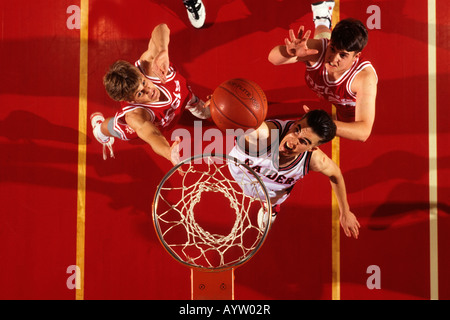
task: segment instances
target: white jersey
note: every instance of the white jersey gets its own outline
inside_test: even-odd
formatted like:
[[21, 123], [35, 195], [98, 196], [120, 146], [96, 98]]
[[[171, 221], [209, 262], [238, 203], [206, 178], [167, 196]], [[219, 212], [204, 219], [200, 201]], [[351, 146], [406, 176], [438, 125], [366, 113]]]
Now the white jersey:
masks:
[[[269, 194], [272, 206], [281, 204], [288, 198], [291, 191], [296, 182], [304, 177], [309, 172], [309, 164], [312, 152], [305, 152], [297, 157], [297, 159], [287, 166], [283, 167], [278, 167], [278, 149], [279, 143], [283, 138], [295, 121], [269, 120], [267, 121], [275, 124], [279, 131], [279, 139], [265, 150], [260, 152], [259, 155], [251, 155], [238, 143], [238, 139], [235, 139], [235, 145], [228, 155], [236, 158], [242, 162], [246, 163], [262, 180]], [[229, 169], [234, 178], [238, 183], [241, 181], [248, 182], [249, 177], [245, 174], [233, 164], [229, 164]], [[240, 183], [244, 193], [253, 197], [253, 189], [245, 186], [251, 186], [247, 183]]]

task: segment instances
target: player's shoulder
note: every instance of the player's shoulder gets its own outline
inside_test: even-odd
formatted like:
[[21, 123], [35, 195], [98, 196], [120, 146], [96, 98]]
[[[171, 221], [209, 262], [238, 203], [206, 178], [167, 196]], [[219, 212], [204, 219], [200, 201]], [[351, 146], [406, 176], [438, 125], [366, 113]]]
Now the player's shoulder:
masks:
[[312, 153], [309, 166], [311, 171], [321, 172], [322, 171], [328, 166], [328, 160], [330, 160], [330, 158], [319, 148], [318, 148], [313, 151], [311, 151]]
[[374, 67], [370, 62], [366, 61], [362, 66], [363, 67], [359, 73], [359, 75], [361, 75], [367, 77], [371, 77], [376, 76], [376, 72]]
[[125, 116], [126, 122], [130, 121], [134, 121], [141, 122], [149, 120], [149, 112], [146, 107], [145, 109], [143, 106], [139, 106], [139, 107], [132, 108], [132, 109], [127, 112], [126, 112]]
[[367, 60], [363, 59], [360, 59], [357, 66], [355, 70], [358, 72], [357, 77], [363, 78], [364, 77], [377, 77], [375, 68], [371, 62]]
[[378, 81], [378, 77], [376, 72], [372, 64], [368, 63], [367, 63], [363, 69], [361, 69], [355, 77], [353, 81], [353, 83], [352, 87], [355, 86], [370, 84], [376, 84]]
[[264, 126], [263, 128], [265, 127], [270, 130], [271, 129], [275, 129], [279, 127], [281, 125], [278, 120], [274, 119], [269, 119], [271, 120], [267, 120], [263, 122]]

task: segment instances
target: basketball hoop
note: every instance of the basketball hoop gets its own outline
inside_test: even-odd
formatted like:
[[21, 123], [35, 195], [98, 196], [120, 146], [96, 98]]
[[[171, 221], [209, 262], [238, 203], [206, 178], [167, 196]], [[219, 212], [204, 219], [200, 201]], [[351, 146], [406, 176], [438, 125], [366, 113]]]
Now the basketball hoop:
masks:
[[[268, 193], [263, 183], [254, 171], [247, 165], [228, 155], [216, 154], [201, 154], [189, 158], [181, 162], [170, 170], [163, 178], [158, 187], [154, 197], [152, 211], [154, 227], [163, 246], [173, 258], [185, 265], [203, 271], [212, 271], [216, 272], [228, 270], [241, 265], [249, 260], [259, 249], [262, 245], [270, 228], [271, 206]], [[245, 181], [236, 181], [229, 171], [228, 166], [235, 166], [244, 173]], [[258, 224], [258, 215], [260, 211], [269, 213], [264, 215], [264, 221]], [[248, 190], [253, 190], [250, 195]]]

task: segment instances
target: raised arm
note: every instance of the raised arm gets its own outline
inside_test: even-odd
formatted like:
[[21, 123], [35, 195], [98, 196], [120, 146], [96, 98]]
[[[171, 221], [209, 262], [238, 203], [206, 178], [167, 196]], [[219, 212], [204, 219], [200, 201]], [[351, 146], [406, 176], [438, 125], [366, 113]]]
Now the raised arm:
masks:
[[352, 236], [356, 239], [358, 238], [360, 225], [355, 215], [350, 210], [349, 203], [348, 205], [345, 183], [343, 176], [340, 169], [335, 162], [330, 159], [326, 154], [319, 149], [316, 149], [313, 153], [310, 162], [310, 170], [319, 172], [329, 177], [332, 188], [336, 196], [338, 202], [340, 213], [340, 222], [346, 236], [350, 237]]
[[148, 49], [142, 54], [140, 58], [141, 62], [147, 74], [152, 76], [156, 76], [161, 79], [162, 82], [165, 83], [168, 70], [170, 62], [169, 57], [170, 30], [167, 24], [162, 23], [156, 26], [153, 30], [148, 45]]
[[321, 40], [309, 39], [311, 31], [310, 30], [304, 31], [304, 26], [301, 26], [298, 31], [297, 36], [291, 28], [289, 31], [289, 38], [285, 38], [285, 44], [274, 47], [269, 54], [268, 59], [273, 65], [278, 65], [294, 63], [299, 61], [306, 62], [312, 62], [317, 61], [319, 55], [322, 49]]
[[180, 161], [179, 156], [178, 150], [177, 148], [180, 142], [179, 140], [175, 141], [170, 147], [169, 143], [156, 126], [152, 122], [147, 119], [148, 113], [142, 109], [135, 109], [135, 110], [128, 112], [125, 117], [127, 123], [132, 129], [136, 131], [137, 135], [144, 141], [149, 144], [154, 152], [170, 161], [174, 166]]

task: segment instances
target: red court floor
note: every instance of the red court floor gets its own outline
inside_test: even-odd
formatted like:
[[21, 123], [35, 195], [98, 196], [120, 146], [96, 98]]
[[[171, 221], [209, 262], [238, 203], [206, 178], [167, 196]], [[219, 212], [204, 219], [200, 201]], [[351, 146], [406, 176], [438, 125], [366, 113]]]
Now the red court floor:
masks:
[[[194, 93], [205, 99], [224, 80], [240, 77], [254, 80], [264, 89], [269, 101], [269, 118], [295, 118], [302, 113], [302, 104], [331, 110], [330, 106], [321, 104], [305, 85], [303, 78], [304, 65], [274, 66], [267, 61], [268, 51], [286, 37], [289, 28], [313, 27], [309, 1], [287, 0], [203, 0], [207, 8], [207, 23], [203, 29], [195, 29], [190, 25], [181, 0], [122, 0], [1, 1], [0, 98], [0, 299], [190, 299], [190, 270], [170, 257], [160, 244], [153, 228], [150, 211], [155, 188], [171, 165], [157, 156], [143, 143], [117, 141], [114, 146], [116, 158], [105, 161], [88, 125], [87, 136], [80, 129], [80, 121], [96, 110], [112, 116], [118, 105], [108, 98], [101, 80], [109, 65], [119, 58], [134, 62], [146, 48], [153, 26], [164, 21], [171, 29], [170, 58], [190, 81]], [[404, 0], [397, 1], [339, 0], [340, 18], [353, 17], [370, 24], [375, 16], [379, 28], [370, 29], [368, 46], [362, 54], [374, 64], [379, 77], [376, 118], [372, 136], [364, 143], [340, 139], [340, 165], [345, 177], [350, 205], [362, 224], [359, 240], [347, 238], [341, 230], [338, 245], [332, 236], [331, 189], [325, 177], [312, 173], [296, 186], [273, 226], [263, 247], [249, 262], [235, 271], [235, 299], [318, 299], [450, 299], [450, 132], [449, 91], [450, 13], [448, 1]], [[82, 286], [78, 291], [70, 286], [71, 267], [82, 261]], [[87, 42], [83, 42], [84, 24], [78, 25], [80, 5], [88, 17]], [[366, 286], [374, 266], [378, 267], [378, 289]], [[192, 130], [194, 117], [186, 114], [178, 126]], [[83, 109], [83, 96], [79, 88], [87, 88], [87, 108]], [[321, 148], [331, 155], [331, 143]], [[87, 74], [79, 74], [87, 62]], [[85, 220], [76, 223], [81, 211]]]

